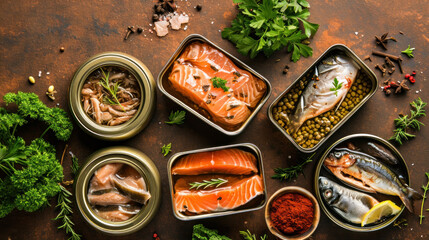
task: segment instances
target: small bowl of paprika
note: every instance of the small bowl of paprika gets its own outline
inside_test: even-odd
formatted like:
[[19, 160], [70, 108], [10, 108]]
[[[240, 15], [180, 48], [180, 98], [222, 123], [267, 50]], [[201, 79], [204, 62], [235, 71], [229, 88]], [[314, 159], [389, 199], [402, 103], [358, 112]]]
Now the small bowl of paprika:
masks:
[[266, 206], [265, 213], [266, 224], [272, 234], [283, 240], [295, 240], [306, 239], [314, 232], [318, 225], [320, 217], [320, 211], [318, 202], [312, 194], [304, 188], [291, 186], [280, 189], [271, 196]]

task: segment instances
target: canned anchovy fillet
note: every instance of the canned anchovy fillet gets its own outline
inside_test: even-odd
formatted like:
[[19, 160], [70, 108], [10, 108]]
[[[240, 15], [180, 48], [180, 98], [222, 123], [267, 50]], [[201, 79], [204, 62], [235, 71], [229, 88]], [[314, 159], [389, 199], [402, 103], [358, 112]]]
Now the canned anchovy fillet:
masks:
[[[313, 152], [318, 148], [338, 129], [377, 91], [378, 81], [374, 73], [350, 49], [340, 43], [332, 46], [321, 55], [303, 74], [272, 102], [268, 110], [268, 115], [271, 121], [300, 151], [308, 153]], [[329, 93], [329, 98], [320, 96], [328, 96]]]
[[[261, 152], [255, 145], [248, 143], [201, 149], [178, 153], [172, 156], [169, 161], [167, 166], [169, 179], [170, 190], [173, 212], [176, 218], [186, 221], [216, 217], [252, 211], [263, 208], [266, 204], [267, 194], [264, 176]], [[234, 166], [229, 164], [234, 162]]]
[[152, 75], [145, 65], [133, 57], [119, 52], [106, 52], [94, 56], [81, 65], [74, 75], [69, 88], [69, 105], [73, 116], [77, 123], [87, 134], [100, 139], [114, 141], [127, 139], [135, 135], [147, 126], [154, 112], [155, 106], [155, 82]]
[[[254, 117], [268, 99], [271, 93], [271, 86], [269, 81], [239, 60], [204, 37], [197, 34], [192, 34], [185, 38], [160, 73], [157, 80], [158, 86], [161, 92], [191, 113], [195, 115], [209, 125], [227, 135], [236, 135], [241, 133]], [[205, 52], [211, 54], [207, 54], [207, 59], [201, 59], [209, 64], [200, 64], [201, 60], [199, 55], [195, 56], [194, 52]], [[212, 54], [228, 62], [221, 67], [217, 63], [219, 59], [211, 58]], [[248, 91], [252, 88], [252, 94]], [[182, 80], [186, 78], [186, 82]]]
[[78, 208], [84, 219], [94, 228], [104, 233], [112, 235], [126, 235], [137, 231], [147, 225], [157, 213], [161, 199], [161, 185], [159, 173], [153, 162], [144, 153], [132, 148], [120, 146], [102, 149], [94, 153], [87, 158], [86, 163], [82, 166], [76, 179], [74, 191]]

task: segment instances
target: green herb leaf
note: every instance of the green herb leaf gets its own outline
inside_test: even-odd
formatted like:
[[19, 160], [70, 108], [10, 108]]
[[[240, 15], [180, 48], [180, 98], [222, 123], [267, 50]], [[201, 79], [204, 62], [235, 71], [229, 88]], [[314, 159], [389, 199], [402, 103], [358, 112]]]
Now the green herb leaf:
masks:
[[414, 58], [413, 53], [413, 52], [415, 49], [416, 48], [411, 48], [409, 44], [408, 47], [406, 50], [400, 52], [405, 54], [410, 58]]
[[[247, 231], [239, 231], [240, 235], [242, 236], [244, 240], [257, 240], [255, 234], [251, 234], [251, 233], [247, 228]], [[265, 240], [267, 237], [267, 236], [265, 233], [262, 237], [261, 235], [260, 238], [261, 240]]]
[[330, 91], [334, 91], [336, 96], [337, 96], [338, 92], [339, 88], [340, 90], [342, 86], [342, 83], [338, 83], [340, 82], [336, 79], [338, 78], [334, 78], [333, 85], [335, 87], [331, 88], [330, 87]]
[[[295, 62], [299, 60], [301, 56], [307, 57], [312, 55], [311, 47], [298, 45], [301, 41], [310, 37], [317, 32], [319, 25], [307, 21], [310, 14], [309, 9], [309, 3], [305, 0], [234, 0], [234, 2], [239, 4], [239, 12], [231, 23], [231, 27], [225, 28], [222, 32], [222, 37], [231, 41], [236, 45], [238, 52], [244, 55], [248, 55], [253, 59], [258, 53], [262, 52], [268, 57], [276, 51], [282, 48], [287, 47], [288, 52], [292, 52], [291, 59]], [[304, 29], [304, 35], [300, 29], [300, 22], [302, 22]]]
[[161, 148], [161, 153], [165, 156], [166, 156], [170, 153], [172, 145], [171, 147], [171, 143], [170, 143], [166, 145], [164, 144]]
[[293, 166], [286, 168], [275, 168], [274, 170], [275, 174], [271, 177], [274, 179], [278, 179], [282, 181], [289, 181], [293, 179], [298, 177], [298, 174], [303, 172], [303, 167], [308, 163], [312, 162], [312, 158], [314, 157], [315, 153], [314, 153], [309, 157], [305, 160], [305, 161], [298, 165]]
[[209, 229], [205, 227], [201, 224], [198, 224], [193, 226], [192, 240], [231, 240], [231, 239], [225, 236], [219, 234], [217, 230]]
[[[427, 192], [429, 189], [429, 174], [427, 171], [425, 174], [427, 178], [427, 184], [425, 188], [425, 186], [421, 187], [425, 190], [424, 191], [421, 207], [420, 220], [420, 224], [422, 224], [422, 221], [424, 217], [423, 213], [424, 205], [425, 201], [427, 197], [426, 196]], [[428, 211], [429, 209], [425, 210]]]
[[211, 78], [212, 83], [215, 88], [220, 88], [225, 92], [227, 92], [229, 89], [230, 88], [226, 86], [227, 80], [217, 77], [212, 77], [214, 78]]
[[209, 187], [213, 186], [216, 188], [217, 188], [223, 184], [228, 182], [228, 180], [220, 178], [216, 178], [218, 179], [204, 180], [202, 181], [204, 182], [196, 182], [190, 183], [188, 184], [192, 187], [188, 188], [191, 189], [196, 188], [197, 190], [201, 187], [203, 187], [203, 189], [205, 189]]
[[410, 111], [412, 116], [404, 115], [400, 115], [394, 122], [396, 128], [394, 131], [394, 135], [388, 140], [393, 140], [401, 145], [402, 145], [404, 140], [408, 140], [409, 138], [413, 138], [416, 136], [406, 131], [411, 128], [411, 129], [420, 130], [421, 126], [425, 125], [416, 118], [426, 116], [425, 111], [426, 102], [423, 102], [421, 98], [419, 98], [410, 103], [410, 104], [413, 109]]
[[60, 185], [61, 190], [58, 195], [58, 203], [56, 207], [60, 210], [59, 214], [52, 220], [57, 220], [62, 222], [62, 225], [59, 226], [58, 229], [65, 229], [66, 233], [70, 235], [70, 236], [69, 240], [77, 240], [81, 239], [81, 235], [77, 234], [74, 230], [73, 228], [74, 224], [71, 219], [73, 211], [72, 210], [72, 203], [70, 199], [72, 195], [66, 188]]
[[74, 176], [76, 176], [79, 170], [79, 164], [78, 159], [74, 154], [70, 152], [71, 156], [72, 164], [71, 168], [73, 177]]
[[186, 113], [186, 112], [182, 110], [181, 112], [180, 110], [175, 112], [172, 111], [169, 116], [169, 121], [165, 121], [165, 123], [170, 124], [183, 124], [185, 119]]

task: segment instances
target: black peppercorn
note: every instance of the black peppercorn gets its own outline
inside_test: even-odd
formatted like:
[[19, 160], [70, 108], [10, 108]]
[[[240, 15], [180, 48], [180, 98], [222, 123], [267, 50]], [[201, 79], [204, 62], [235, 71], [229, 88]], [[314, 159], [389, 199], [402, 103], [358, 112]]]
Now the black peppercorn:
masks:
[[201, 11], [202, 7], [199, 3], [196, 7], [197, 12], [198, 11]]

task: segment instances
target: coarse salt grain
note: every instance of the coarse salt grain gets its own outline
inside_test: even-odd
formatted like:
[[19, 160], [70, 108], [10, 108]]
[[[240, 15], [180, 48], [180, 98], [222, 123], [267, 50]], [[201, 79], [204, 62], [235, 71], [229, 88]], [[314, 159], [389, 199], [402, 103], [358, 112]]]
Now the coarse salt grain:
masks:
[[39, 71], [38, 76], [40, 79], [42, 72], [42, 71]]

